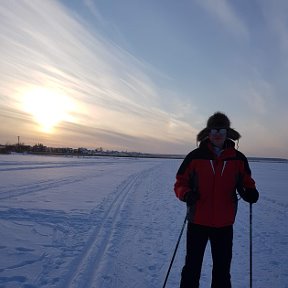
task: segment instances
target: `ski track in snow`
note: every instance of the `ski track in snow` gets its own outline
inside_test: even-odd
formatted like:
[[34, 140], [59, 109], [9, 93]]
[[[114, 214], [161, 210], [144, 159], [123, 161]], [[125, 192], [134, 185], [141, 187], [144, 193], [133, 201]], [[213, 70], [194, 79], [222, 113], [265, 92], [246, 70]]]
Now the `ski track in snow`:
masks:
[[[156, 273], [157, 269], [157, 262], [153, 262], [154, 254], [165, 255], [163, 248], [157, 248], [155, 253], [148, 244], [138, 252], [143, 256], [147, 258], [148, 267], [144, 267], [142, 263], [133, 262], [133, 255], [135, 251], [129, 251], [129, 248], [138, 243], [141, 248], [141, 241], [153, 242], [153, 232], [149, 224], [143, 225], [143, 219], [151, 219], [156, 218], [159, 224], [162, 219], [151, 214], [151, 206], [156, 199], [151, 197], [150, 193], [159, 193], [163, 187], [156, 185], [158, 176], [157, 170], [162, 168], [157, 166], [129, 176], [114, 192], [115, 195], [101, 218], [101, 224], [95, 228], [83, 252], [73, 265], [73, 271], [65, 281], [68, 287], [126, 287], [125, 281], [127, 274], [122, 280], [120, 270], [132, 265], [134, 270], [129, 281], [129, 287], [153, 287], [152, 282], [158, 279], [155, 287], [157, 287], [161, 281]], [[150, 275], [144, 270], [147, 269], [150, 273], [155, 270], [152, 278], [146, 276]], [[127, 216], [132, 216], [132, 221], [127, 220]], [[126, 251], [124, 245], [128, 245], [128, 251]], [[105, 258], [112, 259], [106, 262]], [[150, 205], [145, 205], [146, 201]], [[157, 234], [162, 234], [157, 230]], [[143, 286], [146, 281], [148, 283]]]
[[[182, 160], [155, 159], [95, 158], [82, 159], [58, 157], [4, 156], [0, 165], [0, 229], [1, 233], [0, 250], [0, 288], [51, 288], [154, 288], [162, 287], [180, 231], [185, 215], [185, 204], [176, 199], [173, 190], [175, 175]], [[280, 163], [271, 164], [253, 163], [252, 167], [261, 197], [257, 205], [253, 205], [253, 288], [288, 288], [287, 249], [288, 240], [287, 221], [287, 197], [283, 196], [287, 185], [287, 166]], [[249, 287], [249, 205], [240, 200], [234, 231], [234, 248], [231, 272], [233, 288]], [[167, 283], [166, 288], [178, 287], [185, 254], [185, 231], [184, 233]], [[209, 287], [212, 267], [210, 249], [208, 245], [205, 255], [202, 272], [201, 287]]]
[[126, 209], [127, 199], [131, 196], [130, 194], [134, 192], [137, 179], [144, 176], [143, 172], [130, 176], [115, 192], [115, 196], [101, 218], [100, 226], [95, 228], [80, 256], [73, 264], [73, 269], [71, 274], [65, 281], [67, 287], [92, 287], [94, 279], [96, 279], [98, 272], [98, 264], [99, 264], [109, 248], [110, 243], [113, 239], [116, 228], [119, 222], [118, 218], [120, 217], [122, 211]]
[[9, 198], [9, 199], [23, 195], [50, 189], [53, 188], [60, 187], [67, 184], [72, 184], [77, 182], [84, 181], [83, 177], [82, 177], [78, 179], [74, 177], [68, 177], [62, 179], [56, 180], [52, 180], [38, 181], [31, 184], [23, 185], [20, 187], [9, 189], [6, 188], [4, 189], [0, 187], [0, 200], [3, 200]]

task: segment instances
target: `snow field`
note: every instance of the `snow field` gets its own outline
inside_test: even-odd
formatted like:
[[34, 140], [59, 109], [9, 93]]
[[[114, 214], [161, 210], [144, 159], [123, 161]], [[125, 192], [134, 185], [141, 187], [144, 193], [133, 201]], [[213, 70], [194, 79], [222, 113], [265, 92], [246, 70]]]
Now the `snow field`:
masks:
[[[13, 287], [34, 288], [39, 287], [144, 288], [162, 287], [165, 277], [185, 216], [185, 204], [176, 199], [173, 190], [175, 175], [182, 160], [166, 159], [145, 159], [102, 157], [94, 158], [78, 158], [19, 155], [0, 156], [0, 229], [1, 233], [0, 248], [0, 287]], [[249, 163], [261, 197], [258, 203], [253, 206], [253, 283], [255, 288], [288, 287], [287, 250], [288, 239], [287, 222], [287, 163], [260, 162]], [[237, 218], [234, 228], [234, 253], [232, 267], [232, 278], [233, 288], [249, 287], [249, 205], [240, 200]], [[184, 233], [166, 287], [178, 287], [185, 254], [185, 231]], [[201, 287], [209, 287], [211, 276], [211, 258], [208, 246], [204, 259], [201, 283]]]

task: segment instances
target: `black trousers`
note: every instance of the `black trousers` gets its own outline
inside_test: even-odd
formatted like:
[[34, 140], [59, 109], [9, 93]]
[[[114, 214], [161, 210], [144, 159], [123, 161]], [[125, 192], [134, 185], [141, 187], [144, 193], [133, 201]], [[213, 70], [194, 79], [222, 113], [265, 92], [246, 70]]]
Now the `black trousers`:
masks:
[[210, 241], [213, 264], [211, 288], [231, 288], [231, 281], [230, 268], [232, 257], [233, 230], [233, 226], [229, 226], [221, 228], [210, 227], [193, 224], [189, 222], [187, 230], [187, 248], [185, 264], [182, 270], [180, 288], [198, 288], [205, 249], [207, 245], [208, 240]]

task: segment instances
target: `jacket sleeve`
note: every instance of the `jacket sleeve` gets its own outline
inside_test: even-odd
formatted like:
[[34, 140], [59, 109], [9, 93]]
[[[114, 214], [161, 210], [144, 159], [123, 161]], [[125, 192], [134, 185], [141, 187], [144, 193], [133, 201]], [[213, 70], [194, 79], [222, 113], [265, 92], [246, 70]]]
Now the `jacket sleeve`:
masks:
[[178, 197], [181, 201], [185, 201], [185, 196], [187, 192], [191, 191], [191, 174], [193, 174], [192, 163], [193, 165], [193, 158], [191, 153], [186, 156], [186, 157], [182, 163], [176, 175], [176, 181], [174, 185], [174, 189], [177, 199]]
[[241, 162], [242, 162], [240, 175], [239, 176], [239, 181], [238, 185], [240, 192], [243, 188], [246, 189], [255, 189], [256, 187], [255, 181], [254, 180], [251, 175], [251, 172], [247, 158], [241, 153], [240, 152]]
[[244, 165], [244, 170], [243, 185], [245, 189], [250, 188], [248, 189], [252, 188], [252, 189], [256, 188], [256, 185], [254, 180], [251, 175], [251, 172], [247, 158], [245, 156]]

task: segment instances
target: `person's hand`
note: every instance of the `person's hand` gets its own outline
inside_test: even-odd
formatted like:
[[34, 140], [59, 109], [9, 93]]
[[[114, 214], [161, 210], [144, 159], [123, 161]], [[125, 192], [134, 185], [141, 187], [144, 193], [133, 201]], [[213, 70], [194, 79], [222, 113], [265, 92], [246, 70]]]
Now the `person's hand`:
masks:
[[193, 206], [197, 201], [200, 197], [199, 198], [199, 193], [197, 192], [192, 191], [188, 191], [185, 195], [184, 198], [184, 202], [186, 202], [188, 206]]
[[259, 193], [257, 189], [255, 188], [246, 188], [241, 194], [243, 195], [240, 195], [243, 199], [245, 201], [252, 204], [257, 202], [259, 198]]

